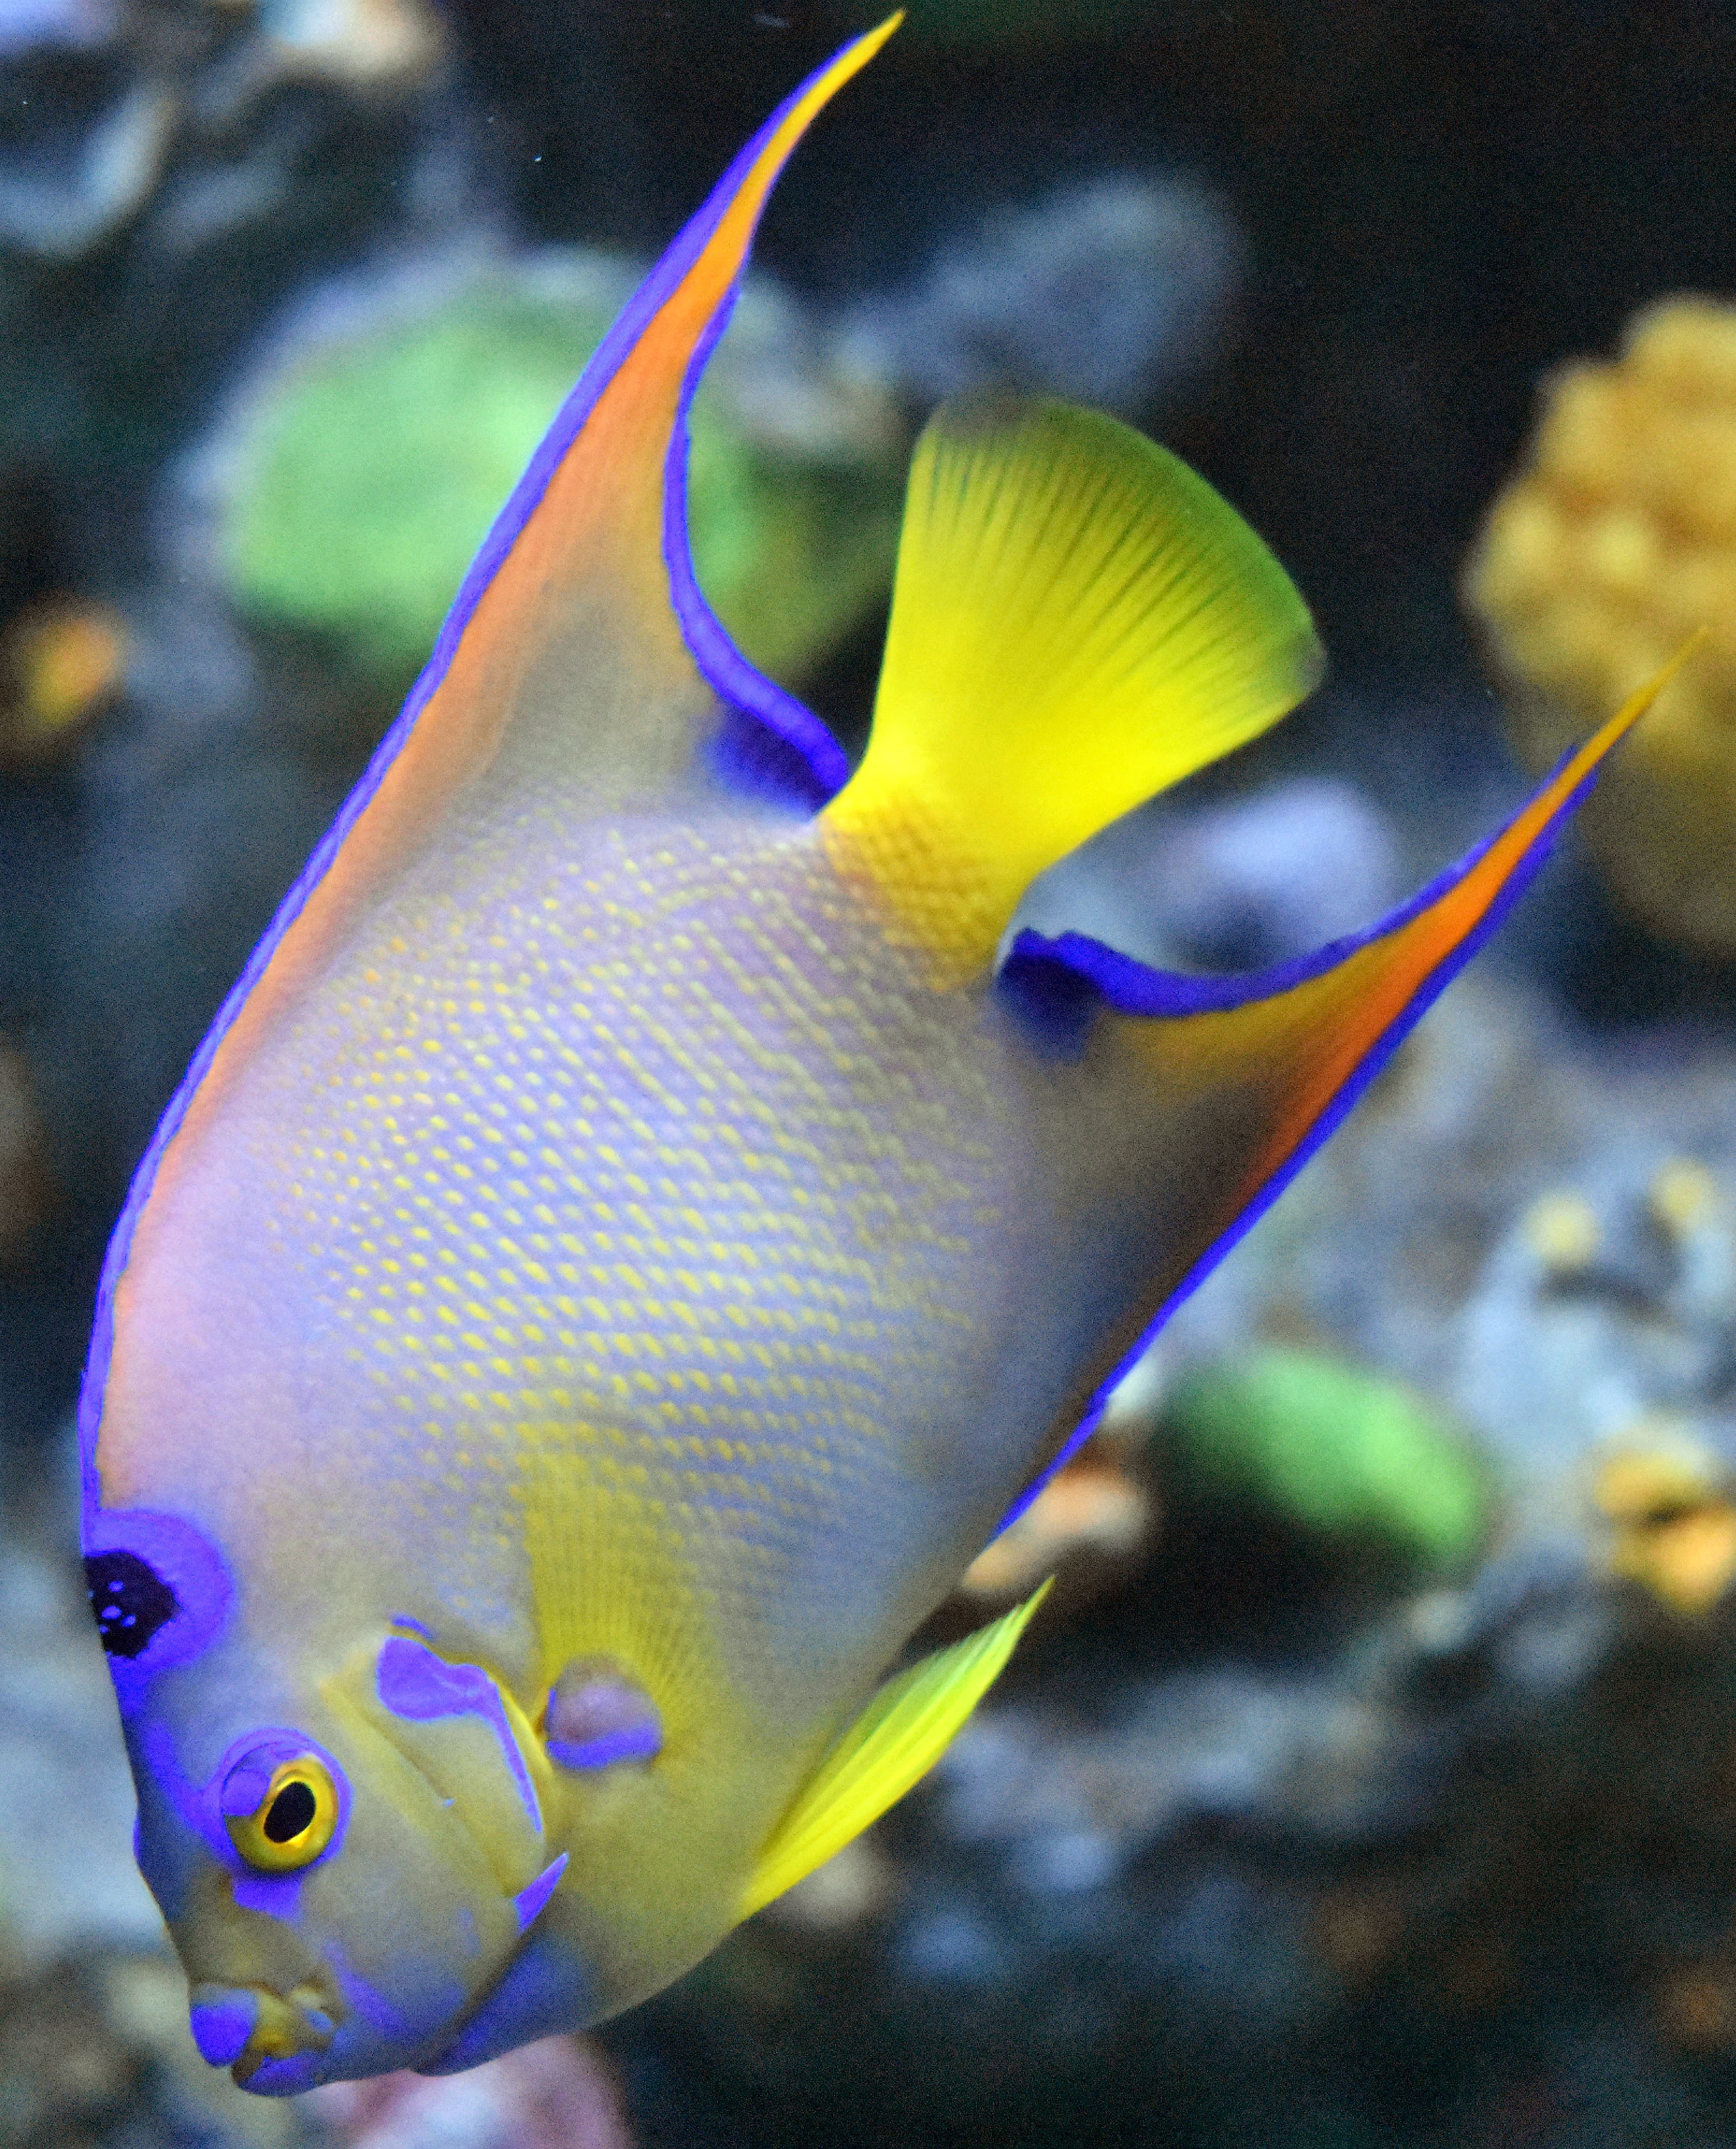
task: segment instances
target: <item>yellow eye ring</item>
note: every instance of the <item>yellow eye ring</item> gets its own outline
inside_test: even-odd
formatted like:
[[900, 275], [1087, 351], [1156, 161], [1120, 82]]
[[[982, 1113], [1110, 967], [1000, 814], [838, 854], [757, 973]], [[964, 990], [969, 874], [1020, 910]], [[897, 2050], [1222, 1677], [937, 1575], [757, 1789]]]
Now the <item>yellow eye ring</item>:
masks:
[[225, 1827], [239, 1854], [254, 1869], [271, 1873], [294, 1870], [314, 1862], [330, 1845], [340, 1813], [337, 1790], [327, 1768], [317, 1756], [307, 1753], [279, 1764], [271, 1774], [264, 1797], [250, 1814], [225, 1818]]

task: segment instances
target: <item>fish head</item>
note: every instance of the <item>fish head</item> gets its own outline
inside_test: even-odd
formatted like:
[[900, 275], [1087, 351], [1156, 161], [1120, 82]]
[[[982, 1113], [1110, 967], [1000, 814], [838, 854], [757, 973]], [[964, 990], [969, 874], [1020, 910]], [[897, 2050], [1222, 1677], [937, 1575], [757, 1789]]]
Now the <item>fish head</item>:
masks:
[[192, 2033], [204, 2056], [258, 2094], [292, 2094], [324, 2082], [441, 2063], [479, 2017], [523, 2016], [526, 1987], [550, 2029], [577, 2026], [593, 2014], [582, 1965], [535, 1927], [566, 1866], [546, 1840], [548, 1764], [506, 1683], [477, 1663], [454, 1663], [402, 1625], [357, 1636], [346, 1648], [300, 1653], [269, 1635], [251, 1593], [197, 1530], [177, 1516], [101, 1513], [88, 1533], [89, 1585], [115, 1682], [138, 1799], [138, 1862], [164, 1914], [189, 1980]]

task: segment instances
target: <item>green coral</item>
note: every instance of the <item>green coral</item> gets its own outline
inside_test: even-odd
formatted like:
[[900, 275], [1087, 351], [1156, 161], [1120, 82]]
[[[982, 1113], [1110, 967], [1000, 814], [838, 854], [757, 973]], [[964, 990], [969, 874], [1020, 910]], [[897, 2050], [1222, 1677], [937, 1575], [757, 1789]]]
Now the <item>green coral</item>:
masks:
[[[588, 293], [548, 288], [550, 279], [494, 274], [471, 281], [438, 303], [306, 350], [269, 379], [246, 406], [228, 448], [219, 536], [219, 571], [234, 597], [254, 614], [328, 636], [367, 674], [401, 682], [423, 662], [469, 562], [538, 441], [611, 322], [625, 286]], [[903, 470], [888, 451], [822, 459], [754, 441], [714, 395], [702, 389], [693, 410], [690, 516], [696, 571], [712, 607], [751, 661], [789, 683], [809, 670], [884, 596], [895, 552]]]
[[1175, 1387], [1164, 1412], [1166, 1429], [1183, 1456], [1204, 1480], [1273, 1507], [1311, 1533], [1373, 1540], [1413, 1563], [1443, 1568], [1465, 1563], [1477, 1550], [1486, 1530], [1487, 1494], [1484, 1477], [1467, 1441], [1410, 1391], [1351, 1364], [1306, 1351], [1271, 1348], [1185, 1376]]

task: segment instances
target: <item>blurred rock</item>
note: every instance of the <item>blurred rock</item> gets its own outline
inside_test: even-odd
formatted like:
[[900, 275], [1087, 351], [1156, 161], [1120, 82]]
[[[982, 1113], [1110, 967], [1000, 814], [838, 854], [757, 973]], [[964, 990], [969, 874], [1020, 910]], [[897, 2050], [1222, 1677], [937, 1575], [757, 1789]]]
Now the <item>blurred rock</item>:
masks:
[[163, 1945], [163, 1923], [132, 1860], [134, 1802], [106, 1664], [95, 1638], [68, 1531], [61, 1543], [39, 1543], [12, 1532], [0, 1541], [0, 1927], [13, 1950], [35, 1965], [81, 1948], [135, 1952]]
[[1401, 858], [1393, 830], [1381, 810], [1353, 785], [1339, 779], [1306, 776], [1280, 782], [1245, 797], [1201, 806], [1161, 799], [1127, 816], [1039, 878], [1022, 903], [1014, 925], [1051, 934], [1074, 929], [1161, 966], [1224, 971], [1253, 969], [1295, 959], [1376, 923], [1401, 891]]
[[1046, 393], [1134, 415], [1213, 356], [1242, 274], [1243, 241], [1226, 208], [1191, 181], [1109, 174], [1059, 187], [1026, 207], [1003, 209], [942, 245], [926, 269], [905, 288], [859, 300], [840, 325], [844, 360], [869, 378], [892, 380], [919, 405], [979, 390]]
[[436, 72], [445, 55], [445, 34], [440, 14], [425, 0], [259, 0], [259, 51], [249, 67], [256, 90], [283, 79], [330, 79], [380, 94], [419, 88]]
[[1662, 1601], [1684, 1614], [1704, 1614], [1720, 1601], [1736, 1578], [1736, 1504], [1733, 1504], [1731, 1480], [1707, 1451], [1682, 1439], [1666, 1427], [1611, 1454], [1597, 1473], [1593, 1494], [1597, 1505], [1614, 1527], [1610, 1563], [1613, 1572], [1649, 1588]]
[[0, 1976], [0, 2142], [7, 2149], [85, 2149], [113, 2139], [119, 2121], [136, 2117], [143, 2100], [145, 2054], [115, 2031], [106, 2017], [98, 1981], [83, 1966], [65, 1963], [29, 1976]]
[[[912, 15], [908, 33], [919, 40], [962, 45], [1049, 44], [1073, 39], [1102, 40], [1155, 29], [1173, 6], [1173, 0], [934, 0]], [[865, 28], [873, 18], [871, 11], [859, 4], [838, 11]]]
[[0, 1042], [0, 1266], [16, 1259], [26, 1250], [53, 1205], [55, 1190], [47, 1162], [47, 1142], [27, 1061], [14, 1048]]
[[196, 590], [139, 596], [131, 607], [133, 645], [125, 693], [106, 722], [93, 730], [76, 770], [77, 844], [51, 892], [45, 938], [52, 961], [52, 1012], [39, 1022], [44, 1047], [33, 1059], [57, 1179], [83, 1206], [112, 1204], [219, 1004], [360, 767], [390, 707], [380, 704], [361, 723], [330, 677], [289, 653], [266, 660], [215, 602]]
[[80, 48], [98, 43], [113, 33], [115, 13], [113, 0], [13, 0], [0, 17], [0, 54], [27, 51], [32, 48]]
[[78, 742], [84, 726], [111, 702], [120, 688], [128, 648], [124, 622], [108, 606], [64, 597], [28, 606], [0, 629], [0, 763], [38, 762], [66, 753]]
[[1306, 1532], [1372, 1544], [1409, 1567], [1461, 1569], [1477, 1551], [1487, 1527], [1488, 1501], [1483, 1472], [1467, 1438], [1418, 1396], [1348, 1362], [1317, 1353], [1266, 1348], [1241, 1358], [1195, 1370], [1178, 1380], [1164, 1402], [1164, 1428], [1182, 1467], [1223, 1491], [1271, 1506]]
[[1065, 1617], [1129, 1573], [1145, 1553], [1159, 1526], [1160, 1512], [1154, 1489], [1130, 1470], [1112, 1442], [1099, 1436], [1051, 1479], [1026, 1510], [979, 1554], [959, 1583], [958, 1594], [978, 1624], [985, 1608], [998, 1613], [1024, 1600], [1044, 1578], [1054, 1575], [1056, 1585], [1045, 1605], [1045, 1617]]
[[607, 2071], [593, 2047], [572, 2038], [553, 2038], [524, 2047], [461, 2075], [431, 2079], [405, 2072], [313, 2091], [304, 2100], [305, 2106], [345, 2149], [632, 2149], [632, 2142]]
[[445, 227], [476, 201], [464, 127], [455, 119], [441, 78], [439, 18], [416, 0], [117, 0], [112, 7], [33, 0], [0, 46], [0, 473], [17, 463], [48, 472], [61, 501], [104, 502], [97, 531], [67, 516], [75, 571], [109, 568], [118, 534], [136, 551], [141, 535], [133, 523], [145, 477], [192, 425], [220, 372], [287, 294], [370, 243]]

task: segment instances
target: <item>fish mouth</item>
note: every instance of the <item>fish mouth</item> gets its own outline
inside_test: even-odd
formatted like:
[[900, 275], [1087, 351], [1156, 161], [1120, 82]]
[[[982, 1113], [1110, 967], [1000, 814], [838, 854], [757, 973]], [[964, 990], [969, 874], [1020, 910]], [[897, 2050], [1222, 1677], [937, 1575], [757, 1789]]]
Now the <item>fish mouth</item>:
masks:
[[308, 1981], [296, 1985], [286, 1996], [262, 1985], [223, 1986], [202, 1982], [190, 1994], [190, 2023], [195, 2043], [209, 2064], [228, 2066], [237, 2086], [257, 2094], [289, 2095], [312, 2086], [338, 2031], [328, 1996], [321, 1987]]

